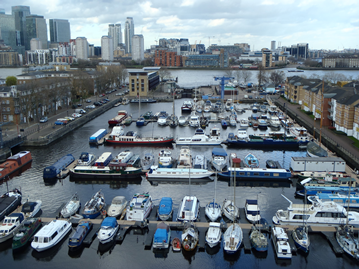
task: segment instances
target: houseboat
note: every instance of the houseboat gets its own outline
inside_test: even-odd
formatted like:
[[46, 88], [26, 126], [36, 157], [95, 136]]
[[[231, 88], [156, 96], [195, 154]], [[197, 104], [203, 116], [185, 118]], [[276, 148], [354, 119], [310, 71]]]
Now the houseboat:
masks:
[[2, 221], [6, 215], [8, 215], [12, 212], [19, 206], [21, 205], [22, 196], [21, 192], [17, 189], [16, 188], [11, 191], [9, 191], [4, 194], [0, 196], [0, 221]]
[[237, 179], [241, 179], [262, 180], [274, 180], [272, 181], [279, 180], [289, 180], [291, 177], [291, 173], [289, 170], [285, 169], [276, 169], [258, 168], [236, 167], [234, 168], [230, 167], [229, 166], [228, 171], [217, 174], [221, 177], [224, 177], [229, 179], [235, 175]]
[[188, 179], [189, 177], [192, 179], [196, 179], [207, 178], [213, 174], [213, 172], [206, 169], [184, 168], [160, 168], [156, 166], [152, 166], [150, 170], [146, 174], [146, 178], [150, 179], [153, 178], [160, 178], [167, 179], [170, 181], [172, 179]]
[[180, 221], [188, 221], [192, 222], [197, 220], [199, 216], [200, 204], [199, 199], [195, 196], [185, 196], [182, 200], [178, 213], [177, 220]]
[[55, 179], [59, 178], [61, 174], [61, 171], [65, 170], [70, 164], [72, 164], [75, 160], [74, 156], [71, 154], [67, 154], [52, 165], [45, 168], [44, 168], [43, 172], [43, 176], [44, 180], [48, 180]]
[[147, 193], [136, 193], [132, 198], [127, 207], [126, 214], [126, 220], [133, 221], [142, 221], [146, 219], [149, 215], [153, 207], [152, 199], [150, 195]]
[[25, 247], [29, 241], [41, 226], [41, 219], [39, 218], [27, 218], [29, 219], [25, 219], [22, 225], [22, 226], [14, 236], [13, 239], [12, 243], [12, 247], [13, 251], [16, 251], [21, 249]]
[[134, 132], [132, 133], [127, 133], [125, 136], [124, 134], [118, 135], [110, 135], [108, 139], [106, 139], [106, 143], [117, 144], [131, 145], [138, 146], [154, 146], [170, 144], [174, 141], [173, 137], [164, 137], [160, 136], [146, 137], [142, 137], [136, 133]]
[[127, 115], [127, 111], [123, 110], [119, 110], [121, 111], [118, 111], [118, 115], [108, 121], [109, 126], [113, 126], [121, 123], [125, 120], [128, 114]]
[[106, 166], [112, 161], [113, 157], [111, 152], [105, 152], [95, 161], [94, 166], [96, 166], [101, 167]]
[[83, 242], [86, 237], [91, 230], [92, 230], [93, 226], [92, 222], [87, 220], [81, 220], [72, 236], [69, 238], [68, 245], [70, 251], [75, 251], [81, 248]]
[[10, 157], [4, 162], [0, 165], [0, 180], [2, 180], [9, 177], [15, 172], [19, 170], [27, 164], [32, 162], [32, 157], [30, 151], [22, 151]]
[[1, 226], [0, 227], [0, 243], [2, 243], [12, 238], [17, 232], [20, 228], [25, 217], [23, 213], [11, 213], [11, 214], [5, 217]]
[[94, 144], [97, 145], [101, 143], [101, 139], [102, 139], [106, 136], [108, 132], [107, 133], [107, 129], [100, 129], [92, 135], [90, 136], [89, 141], [90, 144]]
[[196, 129], [194, 136], [190, 137], [181, 137], [177, 139], [176, 139], [175, 143], [178, 145], [200, 146], [216, 146], [221, 145], [222, 141], [220, 137], [220, 129], [217, 127], [212, 127], [210, 131], [210, 135], [205, 134], [203, 129]]

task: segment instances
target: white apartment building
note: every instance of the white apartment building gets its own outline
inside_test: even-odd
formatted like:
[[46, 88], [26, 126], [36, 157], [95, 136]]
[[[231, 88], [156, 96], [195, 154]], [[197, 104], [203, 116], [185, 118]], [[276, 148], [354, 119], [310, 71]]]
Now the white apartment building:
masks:
[[144, 39], [143, 35], [134, 35], [132, 39], [132, 60], [139, 62], [144, 60]]
[[77, 37], [76, 40], [76, 58], [79, 59], [87, 60], [88, 58], [88, 45], [87, 38], [83, 37]]
[[113, 44], [113, 38], [110, 36], [102, 36], [101, 41], [101, 55], [103, 60], [109, 61], [113, 61], [114, 57], [114, 53], [112, 52], [114, 51]]

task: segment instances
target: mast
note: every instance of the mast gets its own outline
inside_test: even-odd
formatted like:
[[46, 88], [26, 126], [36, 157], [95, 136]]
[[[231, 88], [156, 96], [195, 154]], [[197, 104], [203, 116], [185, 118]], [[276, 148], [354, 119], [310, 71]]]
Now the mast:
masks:
[[321, 137], [322, 125], [324, 109], [324, 79], [322, 82], [321, 101], [321, 113], [320, 128], [320, 133], [319, 144], [319, 148], [321, 145]]

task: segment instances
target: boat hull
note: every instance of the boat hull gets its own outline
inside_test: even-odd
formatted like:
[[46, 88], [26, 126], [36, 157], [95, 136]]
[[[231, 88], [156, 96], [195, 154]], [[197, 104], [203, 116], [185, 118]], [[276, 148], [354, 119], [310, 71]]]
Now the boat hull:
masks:
[[140, 178], [143, 173], [141, 170], [139, 170], [135, 172], [121, 173], [89, 173], [70, 171], [70, 175], [71, 179], [105, 179], [112, 179], [118, 181], [120, 181], [124, 179], [136, 179]]
[[288, 180], [291, 178], [291, 174], [289, 170], [283, 169], [274, 169], [254, 168], [229, 168], [229, 171], [217, 174], [221, 177], [231, 179], [229, 178], [234, 177], [234, 172], [237, 180], [241, 179], [262, 180], [268, 180], [272, 181], [277, 180]]
[[156, 146], [161, 145], [170, 144], [173, 142], [173, 138], [168, 138], [170, 139], [150, 139], [146, 140], [142, 139], [131, 141], [127, 141], [109, 140], [107, 138], [106, 142], [112, 144], [119, 144], [139, 146], [139, 145], [146, 146]]

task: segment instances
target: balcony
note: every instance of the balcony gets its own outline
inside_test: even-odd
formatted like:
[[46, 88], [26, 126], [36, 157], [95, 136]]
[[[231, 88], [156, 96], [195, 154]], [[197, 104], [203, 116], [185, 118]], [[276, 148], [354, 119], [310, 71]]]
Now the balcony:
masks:
[[328, 115], [327, 118], [331, 120], [333, 120], [333, 116], [332, 115]]

